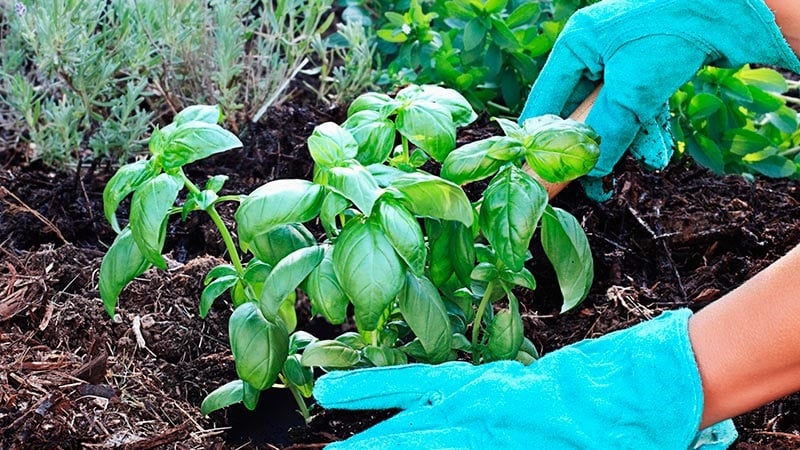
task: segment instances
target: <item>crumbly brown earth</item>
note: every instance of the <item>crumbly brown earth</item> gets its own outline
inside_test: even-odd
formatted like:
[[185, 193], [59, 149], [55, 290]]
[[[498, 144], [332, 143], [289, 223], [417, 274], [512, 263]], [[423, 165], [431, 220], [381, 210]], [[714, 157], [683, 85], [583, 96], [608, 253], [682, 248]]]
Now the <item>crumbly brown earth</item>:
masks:
[[[205, 418], [199, 414], [199, 403], [210, 390], [236, 377], [227, 343], [227, 321], [231, 305], [219, 301], [205, 320], [198, 318], [197, 305], [203, 277], [224, 255], [224, 246], [209, 221], [199, 215], [171, 224], [167, 240], [170, 270], [145, 272], [124, 291], [114, 320], [105, 315], [97, 290], [97, 274], [102, 255], [115, 235], [102, 217], [102, 189], [111, 174], [109, 167], [82, 167], [78, 173], [58, 173], [25, 161], [25, 144], [6, 129], [0, 133], [0, 449], [157, 448], [278, 448], [311, 449], [348, 436], [386, 417], [387, 413], [318, 413], [310, 427], [303, 427], [288, 395], [278, 389], [266, 392], [255, 414], [234, 406]], [[540, 283], [536, 292], [520, 292], [527, 334], [543, 352], [635, 324], [665, 310], [684, 306], [697, 309], [715, 300], [800, 243], [800, 192], [796, 181], [759, 179], [751, 184], [736, 176], [719, 177], [690, 164], [675, 164], [663, 173], [644, 173], [632, 161], [625, 161], [619, 172], [616, 195], [603, 205], [587, 201], [578, 187], [570, 187], [555, 203], [577, 216], [587, 231], [595, 258], [596, 278], [589, 298], [576, 310], [559, 316], [559, 299], [555, 278], [537, 247], [531, 269]], [[276, 109], [264, 123], [240, 131], [246, 148], [217, 156], [192, 167], [188, 175], [199, 182], [215, 174], [230, 175], [227, 192], [247, 192], [273, 178], [311, 177], [311, 164], [304, 141], [317, 123], [344, 120], [342, 108], [321, 108], [300, 104]], [[800, 449], [800, 396], [793, 395], [735, 419], [741, 436], [736, 449]], [[461, 134], [463, 143], [498, 132], [485, 120]], [[301, 306], [301, 321], [319, 335], [335, 332]], [[225, 220], [232, 221], [232, 211], [223, 209]]]

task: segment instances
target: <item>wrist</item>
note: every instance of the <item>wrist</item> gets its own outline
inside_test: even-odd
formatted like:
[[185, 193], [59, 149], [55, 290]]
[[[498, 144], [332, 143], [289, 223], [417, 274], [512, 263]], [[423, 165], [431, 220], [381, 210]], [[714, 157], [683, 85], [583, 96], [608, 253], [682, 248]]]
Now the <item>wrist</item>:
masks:
[[790, 0], [764, 0], [764, 2], [773, 13], [777, 24], [790, 47], [795, 54], [800, 56], [800, 9], [794, 1]]

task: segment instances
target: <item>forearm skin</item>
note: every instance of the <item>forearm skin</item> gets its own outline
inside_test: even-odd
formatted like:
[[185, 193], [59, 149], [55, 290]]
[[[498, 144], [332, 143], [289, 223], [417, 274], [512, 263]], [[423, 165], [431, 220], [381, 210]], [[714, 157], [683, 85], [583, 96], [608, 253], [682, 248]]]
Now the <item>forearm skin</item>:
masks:
[[800, 56], [800, 4], [795, 0], [765, 0], [765, 4], [772, 10], [775, 16], [776, 22], [780, 28], [783, 35], [794, 52]]
[[689, 322], [689, 334], [702, 380], [704, 395], [704, 407], [701, 428], [740, 414], [796, 391], [800, 390], [800, 272], [800, 245], [782, 258], [728, 294], [695, 314]]

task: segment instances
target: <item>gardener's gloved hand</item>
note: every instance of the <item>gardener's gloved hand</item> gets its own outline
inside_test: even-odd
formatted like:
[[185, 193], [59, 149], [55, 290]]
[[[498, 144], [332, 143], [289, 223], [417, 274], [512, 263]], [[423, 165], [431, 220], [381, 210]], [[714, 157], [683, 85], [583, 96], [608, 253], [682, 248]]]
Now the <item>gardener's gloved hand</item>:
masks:
[[318, 380], [314, 392], [317, 401], [326, 408], [363, 409], [401, 408], [403, 412], [345, 441], [328, 445], [327, 449], [549, 449], [724, 449], [736, 438], [736, 432], [729, 420], [698, 433], [703, 403], [701, 381], [688, 336], [689, 310], [681, 310], [595, 340], [587, 340], [554, 352], [527, 366], [512, 361], [496, 362], [476, 367], [460, 361], [437, 366], [415, 365], [329, 373]]
[[672, 140], [668, 127], [666, 104], [670, 96], [705, 64], [734, 67], [750, 63], [772, 64], [800, 72], [800, 62], [790, 49], [775, 23], [772, 13], [761, 0], [605, 0], [578, 11], [569, 19], [540, 75], [534, 85], [519, 120], [545, 114], [569, 115], [602, 78], [604, 85], [586, 121], [601, 135], [601, 157], [589, 177], [603, 177], [609, 173], [628, 148], [651, 168], [664, 168], [672, 153]]

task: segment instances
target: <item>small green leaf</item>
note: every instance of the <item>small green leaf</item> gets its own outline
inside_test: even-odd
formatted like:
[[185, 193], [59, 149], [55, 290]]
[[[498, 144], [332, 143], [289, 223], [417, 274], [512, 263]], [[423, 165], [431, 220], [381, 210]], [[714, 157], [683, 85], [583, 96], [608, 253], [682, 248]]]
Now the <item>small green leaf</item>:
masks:
[[354, 115], [360, 111], [367, 110], [373, 111], [379, 113], [381, 118], [385, 119], [395, 112], [401, 103], [385, 94], [372, 92], [370, 93], [363, 94], [355, 99], [350, 105], [348, 109], [348, 117]]
[[579, 223], [572, 215], [561, 209], [548, 206], [542, 221], [542, 244], [546, 255], [553, 265], [557, 276], [564, 301], [561, 312], [565, 312], [577, 306], [588, 294], [593, 280], [593, 261], [587, 237]]
[[150, 161], [143, 160], [121, 166], [105, 186], [103, 193], [103, 204], [105, 217], [118, 234], [121, 230], [116, 217], [116, 211], [119, 205], [128, 195], [136, 190], [142, 185], [153, 178], [158, 175], [158, 171]]
[[292, 180], [278, 180], [270, 182], [260, 187], [244, 198], [235, 214], [235, 219], [237, 223], [239, 238], [245, 251], [254, 237], [281, 225], [306, 222], [314, 218], [319, 214], [324, 195], [324, 187], [305, 180]]
[[481, 20], [480, 18], [474, 18], [468, 22], [464, 28], [463, 39], [464, 51], [468, 52], [482, 49], [485, 44], [485, 38], [488, 30]]
[[246, 302], [234, 310], [229, 320], [229, 334], [231, 351], [233, 355], [238, 376], [258, 390], [263, 390], [272, 386], [284, 364], [288, 353], [288, 332], [281, 321], [269, 321], [261, 313], [255, 302]]
[[134, 193], [131, 204], [130, 221], [129, 226], [137, 245], [146, 259], [159, 268], [166, 269], [167, 265], [161, 254], [166, 232], [166, 226], [169, 213], [176, 200], [183, 183], [179, 178], [164, 173], [145, 183]]
[[451, 221], [442, 222], [430, 219], [425, 221], [425, 227], [428, 237], [430, 252], [430, 266], [428, 271], [430, 279], [435, 285], [444, 288], [452, 276], [462, 284], [458, 287], [468, 286], [470, 282], [470, 275], [475, 265], [475, 248], [471, 230], [459, 222]]
[[744, 68], [735, 74], [735, 77], [750, 85], [755, 86], [763, 90], [775, 93], [781, 93], [786, 92], [789, 88], [786, 79], [778, 72], [772, 69], [766, 68], [758, 68], [754, 69], [748, 68]]
[[394, 146], [396, 132], [394, 124], [391, 120], [383, 118], [379, 112], [368, 110], [362, 110], [350, 116], [342, 126], [350, 132], [358, 143], [358, 152], [355, 158], [364, 165], [383, 163], [389, 156]]
[[305, 349], [308, 345], [317, 340], [317, 338], [307, 332], [303, 331], [298, 331], [291, 334], [289, 340], [289, 353], [294, 354]]
[[511, 13], [506, 20], [506, 25], [511, 29], [521, 26], [525, 26], [534, 23], [536, 23], [540, 13], [540, 4], [537, 2], [524, 2], [511, 12]]
[[226, 175], [215, 175], [208, 180], [205, 186], [205, 189], [211, 191], [218, 194], [224, 185], [224, 183], [230, 178]]
[[298, 249], [311, 246], [315, 244], [315, 238], [306, 227], [298, 223], [278, 226], [264, 233], [255, 236], [249, 244], [250, 249], [255, 256], [260, 260], [270, 265], [274, 265], [291, 253]]
[[499, 311], [494, 317], [487, 330], [488, 342], [487, 349], [492, 360], [510, 360], [516, 357], [524, 338], [522, 320], [519, 313], [518, 301], [512, 294], [509, 298], [509, 309]]
[[291, 253], [281, 260], [274, 266], [264, 282], [264, 286], [259, 301], [259, 306], [264, 316], [270, 318], [276, 315], [281, 304], [306, 278], [317, 265], [321, 262], [325, 252], [321, 246], [313, 246], [299, 249]]
[[196, 121], [211, 124], [219, 124], [223, 119], [223, 115], [221, 109], [218, 105], [193, 105], [185, 108], [175, 115], [173, 122], [179, 127], [187, 122]]
[[310, 367], [301, 365], [301, 355], [290, 355], [285, 362], [283, 371], [290, 383], [298, 388], [303, 396], [307, 398], [311, 397], [314, 379], [312, 370]]
[[309, 345], [303, 352], [301, 359], [301, 363], [305, 366], [312, 367], [335, 368], [350, 368], [357, 364], [360, 360], [359, 352], [344, 343], [338, 341], [324, 340], [319, 340]]
[[199, 308], [199, 314], [201, 318], [205, 318], [207, 315], [214, 301], [225, 292], [234, 287], [239, 280], [238, 276], [232, 275], [226, 275], [215, 279], [202, 290]]
[[415, 100], [399, 110], [395, 121], [398, 132], [405, 137], [412, 143], [430, 155], [438, 162], [442, 162], [455, 147], [456, 137], [456, 126], [449, 110], [445, 107], [431, 101], [421, 100]]
[[517, 272], [507, 269], [503, 270], [500, 274], [502, 280], [512, 285], [524, 287], [530, 290], [536, 290], [536, 283], [535, 279], [529, 270], [524, 267], [522, 270]]
[[456, 90], [436, 85], [411, 85], [397, 92], [397, 100], [412, 101], [421, 100], [430, 101], [444, 107], [450, 112], [453, 122], [456, 127], [462, 127], [470, 124], [475, 121], [478, 117], [468, 100]]
[[376, 217], [385, 234], [398, 254], [406, 263], [411, 271], [418, 276], [423, 273], [427, 256], [427, 251], [422, 230], [416, 218], [404, 207], [398, 202], [390, 198], [383, 198], [378, 204]]
[[377, 199], [383, 192], [370, 172], [355, 160], [351, 163], [343, 166], [329, 168], [327, 172], [327, 183], [325, 183], [329, 188], [353, 202], [364, 214], [369, 215]]
[[542, 186], [521, 169], [511, 166], [500, 172], [492, 181], [485, 191], [479, 217], [481, 229], [485, 236], [497, 253], [498, 257], [510, 268], [515, 271], [520, 271], [527, 257], [530, 241], [547, 204], [547, 193]]
[[261, 390], [255, 387], [249, 383], [243, 380], [243, 389], [242, 402], [246, 408], [250, 411], [254, 411], [257, 407], [261, 392]]
[[235, 268], [230, 264], [220, 264], [211, 269], [207, 274], [204, 280], [204, 285], [208, 285], [212, 281], [217, 278], [225, 276], [237, 276], [237, 272]]
[[392, 302], [403, 286], [405, 279], [403, 264], [382, 229], [376, 222], [353, 219], [343, 229], [335, 244], [333, 252], [333, 264], [335, 273], [345, 293], [354, 305], [356, 318], [363, 331], [375, 330], [384, 311]]
[[242, 402], [243, 398], [243, 380], [235, 380], [219, 387], [207, 395], [201, 404], [201, 414], [206, 416], [212, 412]]
[[113, 318], [119, 295], [126, 285], [136, 277], [142, 274], [150, 267], [150, 263], [142, 254], [135, 242], [130, 230], [127, 226], [118, 235], [102, 259], [99, 277], [99, 290], [107, 313]]
[[443, 163], [441, 173], [442, 178], [449, 180], [459, 185], [462, 185], [480, 180], [488, 177], [494, 175], [505, 162], [488, 156], [488, 152], [490, 148], [497, 144], [509, 141], [503, 137], [492, 137], [490, 138], [470, 143], [458, 148], [450, 153]]
[[426, 362], [435, 363], [445, 362], [449, 357], [452, 339], [452, 333], [446, 307], [436, 287], [426, 278], [416, 276], [409, 272], [406, 276], [405, 285], [398, 297], [400, 310], [404, 318], [414, 333], [420, 340], [426, 353]]
[[328, 191], [325, 195], [321, 208], [320, 215], [320, 222], [328, 234], [332, 236], [338, 235], [338, 226], [336, 220], [337, 217], [346, 210], [350, 203], [344, 196], [332, 191]]
[[241, 141], [233, 134], [218, 125], [199, 121], [189, 121], [178, 126], [168, 137], [163, 154], [162, 165], [167, 169], [177, 168], [201, 159], [242, 146]]
[[579, 122], [568, 119], [563, 121], [549, 124], [536, 131], [526, 148], [525, 158], [528, 163], [541, 178], [549, 182], [556, 183], [573, 180], [588, 173], [594, 166], [599, 158], [600, 152], [595, 133]]
[[313, 313], [321, 314], [330, 324], [337, 325], [344, 323], [346, 316], [349, 301], [336, 276], [333, 266], [333, 247], [326, 245], [324, 249], [324, 257], [318, 266], [310, 273], [305, 282], [304, 289], [310, 300]]
[[691, 120], [697, 120], [707, 118], [719, 110], [719, 109], [724, 107], [723, 101], [718, 97], [712, 94], [704, 93], [699, 93], [690, 100], [687, 111]]
[[332, 122], [326, 122], [316, 127], [307, 141], [308, 147], [313, 160], [318, 164], [325, 167], [333, 167], [342, 163], [346, 160], [355, 158], [358, 153], [359, 145], [354, 137], [347, 130]]
[[408, 360], [405, 354], [400, 350], [396, 348], [389, 348], [369, 345], [364, 348], [363, 351], [365, 358], [371, 362], [375, 367], [383, 367], [396, 365], [407, 364]]
[[472, 207], [465, 193], [458, 185], [438, 177], [422, 172], [415, 172], [398, 176], [390, 185], [402, 194], [404, 205], [416, 215], [446, 220], [454, 220], [459, 221], [468, 227], [472, 225], [474, 217]]

